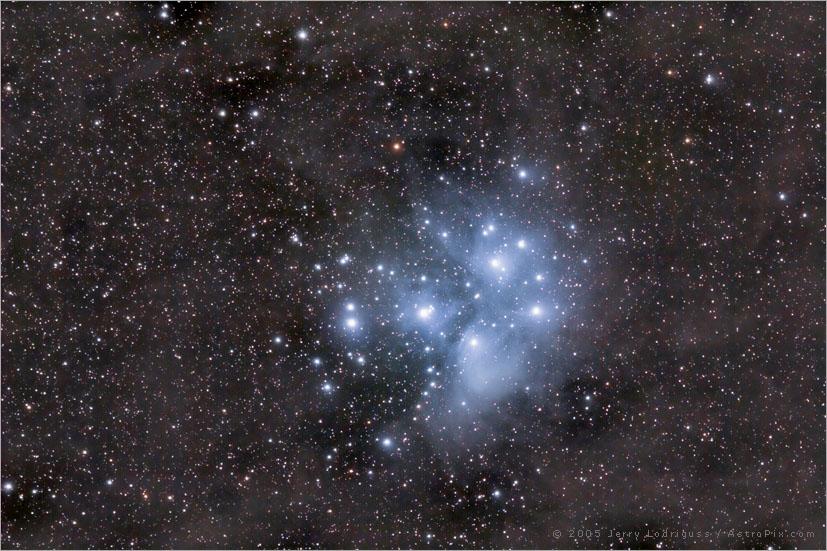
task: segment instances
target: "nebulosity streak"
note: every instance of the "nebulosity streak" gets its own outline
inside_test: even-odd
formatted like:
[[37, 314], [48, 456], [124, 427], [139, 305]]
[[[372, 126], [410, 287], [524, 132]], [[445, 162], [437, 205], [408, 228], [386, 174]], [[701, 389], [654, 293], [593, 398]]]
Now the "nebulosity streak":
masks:
[[2, 3], [2, 187], [2, 261], [2, 458], [0, 547], [7, 548], [344, 548], [409, 549], [824, 548], [825, 318], [825, 12], [817, 3], [17, 3]]

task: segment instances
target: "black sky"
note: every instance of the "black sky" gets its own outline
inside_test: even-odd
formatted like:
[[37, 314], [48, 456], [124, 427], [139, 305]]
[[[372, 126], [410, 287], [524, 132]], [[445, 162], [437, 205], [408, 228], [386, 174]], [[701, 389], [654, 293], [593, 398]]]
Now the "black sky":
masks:
[[825, 544], [825, 10], [824, 3], [526, 4], [515, 3], [199, 4], [2, 3], [2, 545], [8, 548], [823, 548]]

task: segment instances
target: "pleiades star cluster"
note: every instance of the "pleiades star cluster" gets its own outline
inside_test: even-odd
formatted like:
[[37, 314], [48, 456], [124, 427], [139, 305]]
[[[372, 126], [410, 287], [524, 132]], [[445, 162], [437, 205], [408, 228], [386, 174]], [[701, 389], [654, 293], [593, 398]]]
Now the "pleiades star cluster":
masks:
[[823, 3], [2, 3], [2, 546], [6, 548], [824, 548], [825, 543], [825, 7]]

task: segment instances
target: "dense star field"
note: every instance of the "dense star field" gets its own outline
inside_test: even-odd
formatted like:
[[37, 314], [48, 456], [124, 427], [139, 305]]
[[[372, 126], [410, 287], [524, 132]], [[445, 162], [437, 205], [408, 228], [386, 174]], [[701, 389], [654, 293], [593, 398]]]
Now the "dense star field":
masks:
[[825, 8], [822, 3], [758, 4], [226, 4], [2, 3], [2, 546], [56, 548], [823, 548], [825, 544]]

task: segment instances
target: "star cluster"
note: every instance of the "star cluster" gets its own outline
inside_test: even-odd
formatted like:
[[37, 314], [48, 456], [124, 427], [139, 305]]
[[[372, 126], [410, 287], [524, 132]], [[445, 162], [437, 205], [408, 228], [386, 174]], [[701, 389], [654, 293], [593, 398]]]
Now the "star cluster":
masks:
[[2, 14], [2, 546], [17, 548], [821, 548], [825, 546], [825, 11], [816, 3], [533, 4], [527, 3], [4, 3]]

